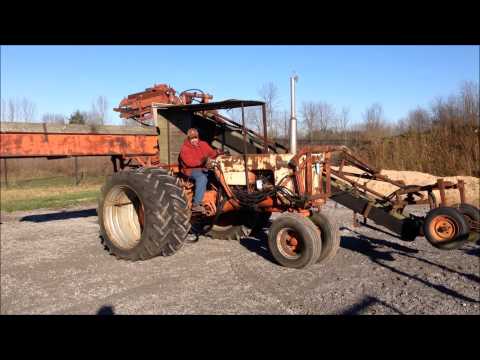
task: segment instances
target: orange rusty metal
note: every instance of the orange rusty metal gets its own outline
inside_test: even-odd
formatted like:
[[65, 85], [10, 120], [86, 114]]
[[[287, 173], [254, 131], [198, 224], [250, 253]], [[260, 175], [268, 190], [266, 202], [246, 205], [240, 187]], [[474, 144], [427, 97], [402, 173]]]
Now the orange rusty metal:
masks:
[[213, 97], [212, 95], [200, 92], [193, 92], [185, 91], [176, 96], [176, 90], [166, 84], [153, 85], [153, 87], [145, 89], [145, 91], [136, 93], [129, 95], [120, 102], [119, 107], [113, 109], [115, 111], [120, 112], [120, 118], [149, 118], [151, 114], [152, 103], [169, 104], [175, 105], [184, 104], [191, 104], [193, 99], [199, 99], [203, 103], [208, 103]]
[[156, 135], [122, 135], [83, 133], [72, 134], [58, 133], [42, 133], [8, 132], [0, 133], [0, 158], [29, 157], [50, 157], [73, 156], [106, 156], [117, 155], [130, 156], [135, 155], [152, 156], [158, 154], [158, 145]]
[[444, 215], [438, 216], [434, 218], [430, 224], [429, 231], [433, 238], [437, 241], [448, 241], [453, 239], [458, 233], [458, 226], [454, 219]]
[[299, 244], [298, 235], [296, 232], [290, 229], [285, 229], [285, 231], [284, 231], [279, 234], [280, 238], [277, 240], [282, 250], [287, 254], [291, 256], [293, 256], [297, 255], [298, 251]]
[[217, 195], [217, 191], [213, 190], [209, 190], [205, 192], [205, 193], [202, 201], [206, 212], [206, 216], [211, 216], [215, 215], [216, 211], [217, 211], [216, 206]]

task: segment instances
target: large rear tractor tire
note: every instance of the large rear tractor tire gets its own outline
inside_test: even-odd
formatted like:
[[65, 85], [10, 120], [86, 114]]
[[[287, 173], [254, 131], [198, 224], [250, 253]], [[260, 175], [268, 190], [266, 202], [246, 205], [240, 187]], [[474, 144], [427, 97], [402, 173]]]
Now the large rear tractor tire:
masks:
[[178, 251], [183, 245], [190, 228], [190, 214], [184, 192], [177, 179], [161, 169], [141, 169], [139, 170], [118, 172], [109, 177], [102, 189], [97, 212], [99, 221], [102, 242], [109, 252], [118, 258], [132, 261], [145, 260], [160, 255], [166, 256], [171, 255]]
[[445, 250], [457, 249], [467, 242], [469, 235], [470, 227], [461, 212], [454, 208], [450, 207], [439, 207], [430, 211], [426, 217], [423, 226], [424, 235], [431, 245], [437, 248]]
[[469, 224], [471, 230], [468, 239], [469, 242], [478, 242], [480, 239], [480, 233], [472, 231], [472, 224], [475, 223], [478, 225], [480, 222], [480, 209], [470, 204], [465, 203], [461, 204], [456, 204], [452, 206], [452, 207], [457, 209], [466, 219]]
[[268, 234], [268, 247], [273, 257], [280, 265], [291, 268], [305, 268], [315, 263], [319, 257], [321, 253], [322, 244], [319, 231], [315, 224], [307, 218], [295, 213], [284, 213], [274, 220]]
[[322, 244], [321, 252], [319, 258], [317, 259], [317, 263], [326, 263], [332, 259], [336, 254], [340, 246], [340, 237], [338, 231], [338, 226], [336, 222], [330, 217], [323, 213], [319, 212], [315, 212], [309, 219], [317, 226], [320, 231], [320, 236]]

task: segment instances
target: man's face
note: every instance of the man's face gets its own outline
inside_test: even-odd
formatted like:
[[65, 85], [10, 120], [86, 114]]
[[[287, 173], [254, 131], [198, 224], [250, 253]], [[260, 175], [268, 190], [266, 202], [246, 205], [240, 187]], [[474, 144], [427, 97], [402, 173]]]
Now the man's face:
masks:
[[191, 144], [195, 146], [197, 146], [199, 141], [198, 136], [194, 135], [193, 136], [189, 138]]

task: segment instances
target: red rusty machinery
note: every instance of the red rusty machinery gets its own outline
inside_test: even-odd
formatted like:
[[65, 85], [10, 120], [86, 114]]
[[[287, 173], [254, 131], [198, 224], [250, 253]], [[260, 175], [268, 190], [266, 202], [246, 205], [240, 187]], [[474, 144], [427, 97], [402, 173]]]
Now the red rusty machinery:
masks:
[[120, 118], [131, 118], [141, 121], [150, 119], [152, 103], [160, 104], [185, 105], [191, 104], [195, 99], [201, 103], [207, 103], [214, 97], [198, 89], [192, 89], [181, 92], [177, 97], [176, 90], [166, 84], [155, 85], [153, 87], [144, 89], [145, 91], [132, 94], [121, 100], [119, 106], [113, 110], [120, 112]]

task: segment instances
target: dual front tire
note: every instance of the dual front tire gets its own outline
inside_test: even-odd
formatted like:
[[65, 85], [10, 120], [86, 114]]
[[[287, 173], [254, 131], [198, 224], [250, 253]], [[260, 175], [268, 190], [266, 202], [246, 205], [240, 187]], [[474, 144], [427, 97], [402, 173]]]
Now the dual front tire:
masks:
[[296, 213], [284, 213], [274, 220], [269, 231], [268, 240], [268, 247], [273, 257], [280, 265], [291, 268], [304, 268], [317, 263], [325, 263], [331, 260], [335, 255], [340, 245], [340, 239], [336, 223], [323, 213], [318, 212], [309, 217], [306, 217]]

